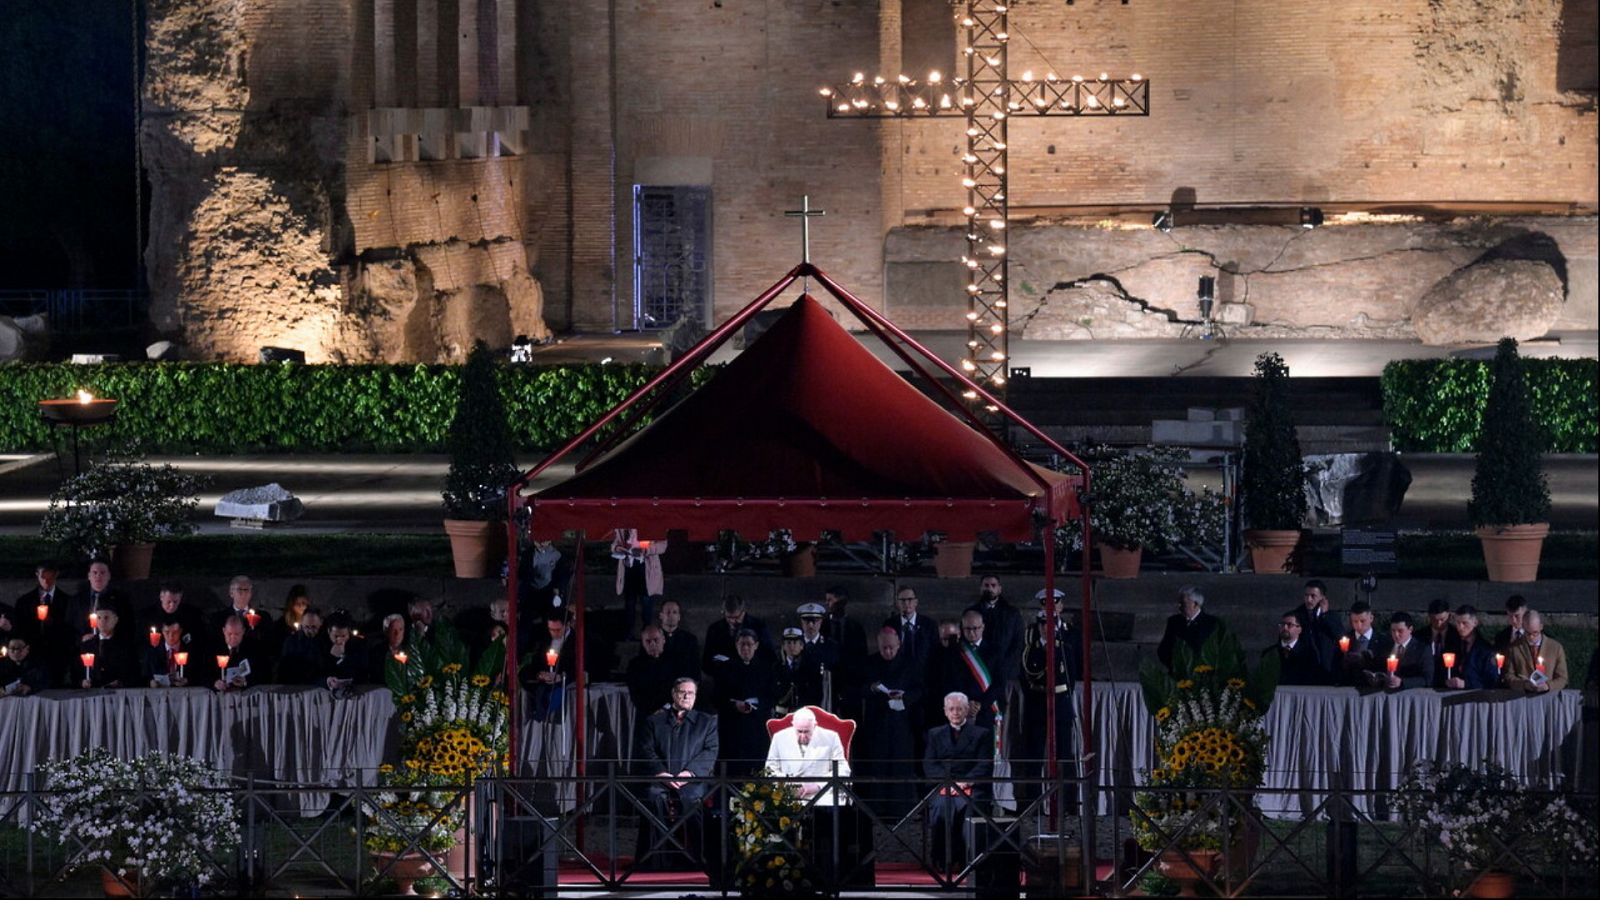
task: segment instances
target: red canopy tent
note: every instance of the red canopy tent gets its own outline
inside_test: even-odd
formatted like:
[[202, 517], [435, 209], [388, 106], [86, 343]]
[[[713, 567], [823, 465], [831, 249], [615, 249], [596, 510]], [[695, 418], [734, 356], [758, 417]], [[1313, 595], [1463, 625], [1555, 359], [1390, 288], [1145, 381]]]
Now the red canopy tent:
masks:
[[[1044, 538], [1048, 616], [1055, 616], [1053, 527], [1079, 516], [1078, 485], [1088, 488], [1087, 466], [815, 268], [805, 262], [696, 345], [689, 353], [515, 482], [508, 491], [510, 558], [516, 559], [518, 512], [530, 506], [530, 536], [545, 540], [576, 532], [581, 539], [620, 527], [637, 529], [641, 538], [662, 538], [670, 528], [686, 530], [690, 540], [713, 540], [723, 528], [754, 536], [786, 528], [800, 540], [814, 540], [824, 529], [863, 539], [882, 529], [913, 537], [930, 530], [965, 539], [990, 530], [1011, 541]], [[711, 381], [631, 435], [621, 422], [619, 444], [603, 444], [582, 461], [573, 477], [525, 498], [524, 486], [624, 414], [643, 415], [759, 310], [802, 275], [813, 278], [969, 420], [963, 422], [877, 359], [807, 294]], [[1083, 475], [1075, 478], [1028, 463], [997, 437], [929, 370], [938, 368], [1078, 466]], [[573, 597], [579, 635], [576, 736], [579, 773], [584, 765], [583, 608], [581, 573]], [[515, 619], [508, 623], [510, 690], [515, 692]], [[1085, 548], [1082, 621], [1089, 622], [1091, 595]], [[515, 617], [516, 565], [511, 565], [508, 617]], [[1054, 641], [1045, 642], [1051, 691], [1054, 679]], [[1046, 729], [1054, 774], [1054, 706]], [[1088, 741], [1088, 680], [1086, 672], [1084, 734]]]

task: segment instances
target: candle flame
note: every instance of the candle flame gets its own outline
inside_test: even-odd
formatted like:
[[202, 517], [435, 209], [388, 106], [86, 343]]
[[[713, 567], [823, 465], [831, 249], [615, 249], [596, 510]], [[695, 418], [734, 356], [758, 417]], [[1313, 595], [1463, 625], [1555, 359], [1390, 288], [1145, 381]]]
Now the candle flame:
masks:
[[81, 389], [76, 392], [77, 400], [83, 404], [87, 404], [91, 402], [95, 399], [89, 391]]

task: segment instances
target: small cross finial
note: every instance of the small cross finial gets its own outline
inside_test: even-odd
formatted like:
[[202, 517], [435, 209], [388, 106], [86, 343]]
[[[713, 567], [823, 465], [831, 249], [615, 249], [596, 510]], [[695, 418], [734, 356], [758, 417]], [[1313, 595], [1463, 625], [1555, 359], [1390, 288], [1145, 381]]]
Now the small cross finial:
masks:
[[810, 263], [809, 246], [809, 218], [826, 215], [826, 210], [812, 210], [809, 205], [809, 195], [803, 195], [801, 209], [797, 210], [789, 210], [784, 212], [785, 217], [797, 217], [801, 219], [802, 231], [802, 262]]

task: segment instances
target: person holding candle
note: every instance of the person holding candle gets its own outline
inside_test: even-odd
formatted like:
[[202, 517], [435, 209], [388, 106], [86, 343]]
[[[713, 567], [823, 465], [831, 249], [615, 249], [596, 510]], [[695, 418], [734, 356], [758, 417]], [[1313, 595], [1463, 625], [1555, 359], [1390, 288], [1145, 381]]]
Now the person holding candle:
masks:
[[118, 633], [119, 616], [115, 609], [105, 608], [98, 611], [96, 618], [96, 631], [83, 636], [78, 645], [79, 658], [92, 655], [92, 661], [85, 665], [84, 677], [78, 682], [82, 688], [91, 688], [137, 686], [142, 683], [140, 679], [139, 650], [127, 637]]
[[1442, 661], [1444, 653], [1458, 653], [1456, 629], [1452, 625], [1452, 616], [1450, 602], [1443, 598], [1434, 598], [1428, 606], [1425, 627], [1417, 635], [1417, 639], [1426, 643], [1433, 661], [1432, 687], [1438, 689], [1444, 687], [1447, 666]]
[[[320, 608], [312, 606], [301, 611], [296, 620], [296, 625], [283, 640], [277, 662], [275, 683], [287, 685], [316, 683], [321, 658], [327, 652], [328, 640], [323, 627], [324, 620]], [[371, 681], [373, 676], [369, 669], [366, 680]], [[393, 614], [394, 618], [403, 620], [399, 614]]]
[[1523, 637], [1511, 645], [1505, 671], [1505, 679], [1508, 689], [1530, 693], [1558, 692], [1568, 687], [1569, 677], [1567, 659], [1564, 648], [1558, 641], [1544, 634], [1542, 614], [1529, 608], [1522, 617]]
[[245, 624], [246, 632], [263, 650], [270, 651], [276, 648], [281, 642], [276, 625], [270, 613], [263, 609], [258, 609], [255, 604], [253, 582], [247, 575], [237, 575], [231, 579], [228, 588], [229, 602], [225, 609], [211, 617], [211, 623], [214, 630], [220, 630], [228, 616], [238, 616]]
[[295, 584], [290, 587], [285, 601], [284, 613], [281, 620], [281, 630], [287, 635], [299, 627], [302, 616], [307, 609], [311, 608], [309, 593], [305, 585], [301, 584]]
[[168, 619], [159, 626], [158, 639], [155, 646], [147, 648], [143, 656], [143, 675], [146, 683], [151, 687], [187, 687], [193, 669], [178, 662], [178, 654], [186, 653], [187, 645], [183, 640], [182, 624], [176, 619]]
[[[367, 654], [369, 669], [368, 682], [375, 684], [386, 684], [386, 669], [389, 660], [402, 652], [408, 652], [408, 637], [405, 617], [398, 613], [391, 613], [382, 619], [380, 625], [381, 638], [375, 644], [375, 649]], [[519, 624], [519, 632], [527, 633], [525, 627]]]
[[0, 696], [25, 696], [46, 689], [51, 683], [49, 672], [40, 661], [32, 656], [32, 642], [29, 635], [14, 632], [5, 643], [5, 657], [0, 660]]
[[1425, 642], [1415, 639], [1412, 615], [1401, 610], [1390, 617], [1389, 631], [1392, 644], [1387, 657], [1383, 658], [1384, 668], [1380, 683], [1388, 691], [1429, 687], [1432, 683], [1432, 671], [1433, 659]]
[[1454, 665], [1445, 679], [1445, 687], [1449, 689], [1467, 689], [1480, 690], [1497, 688], [1500, 682], [1499, 672], [1495, 664], [1493, 646], [1483, 634], [1480, 624], [1477, 610], [1472, 605], [1462, 605], [1455, 612], [1453, 624], [1458, 637], [1455, 646]]
[[152, 626], [158, 629], [165, 620], [174, 619], [182, 624], [184, 634], [191, 645], [196, 640], [196, 636], [207, 634], [207, 626], [204, 615], [192, 604], [186, 603], [183, 584], [173, 581], [161, 583], [157, 604], [145, 610], [140, 620], [140, 631], [147, 631]]
[[218, 676], [212, 687], [219, 692], [240, 690], [268, 682], [271, 676], [260, 650], [247, 635], [247, 628], [242, 618], [234, 616], [227, 619], [222, 628], [222, 641], [213, 649], [218, 668]]
[[1517, 594], [1508, 597], [1504, 606], [1507, 625], [1495, 635], [1494, 648], [1499, 654], [1509, 655], [1511, 645], [1525, 635], [1525, 616], [1528, 609], [1525, 598]]
[[[46, 632], [47, 624], [52, 616], [63, 617], [75, 598], [59, 584], [59, 567], [55, 562], [46, 560], [38, 563], [34, 569], [35, 586], [15, 599], [14, 606], [0, 605], [0, 639], [13, 634], [26, 634], [30, 639], [30, 650], [34, 640]], [[42, 617], [37, 613], [42, 606], [46, 615]]]
[[536, 721], [559, 720], [565, 696], [565, 687], [576, 678], [576, 637], [567, 620], [565, 608], [553, 608], [545, 613], [545, 630], [536, 633], [527, 651], [532, 654], [533, 664], [523, 669], [521, 676], [523, 685], [529, 692], [533, 710], [532, 715]]
[[1374, 614], [1368, 602], [1357, 600], [1348, 610], [1349, 631], [1339, 641], [1342, 653], [1340, 664], [1343, 684], [1369, 689], [1380, 685], [1385, 660], [1392, 649], [1392, 641], [1388, 635], [1376, 633], [1373, 626]]

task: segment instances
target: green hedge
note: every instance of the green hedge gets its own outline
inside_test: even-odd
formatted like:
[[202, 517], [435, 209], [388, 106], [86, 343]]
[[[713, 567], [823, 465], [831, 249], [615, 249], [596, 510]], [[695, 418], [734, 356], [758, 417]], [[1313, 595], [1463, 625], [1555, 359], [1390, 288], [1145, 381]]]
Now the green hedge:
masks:
[[[90, 432], [95, 438], [137, 436], [149, 452], [327, 451], [440, 452], [458, 395], [459, 369], [453, 366], [423, 365], [330, 366], [285, 364], [139, 363], [90, 366], [59, 364], [0, 365], [0, 451], [41, 451], [55, 447], [50, 428], [40, 419], [37, 400], [71, 396], [79, 387], [120, 401], [116, 423], [107, 431]], [[504, 366], [499, 373], [512, 435], [519, 449], [551, 449], [571, 437], [660, 371], [657, 366], [592, 364], [544, 367]], [[699, 371], [694, 382], [702, 382], [709, 370]]]
[[[1385, 419], [1397, 450], [1420, 452], [1474, 452], [1490, 384], [1490, 366], [1486, 361], [1433, 359], [1396, 361], [1386, 365], [1381, 378]], [[1534, 415], [1544, 425], [1547, 453], [1596, 453], [1600, 438], [1600, 362], [1595, 359], [1523, 359]]]

